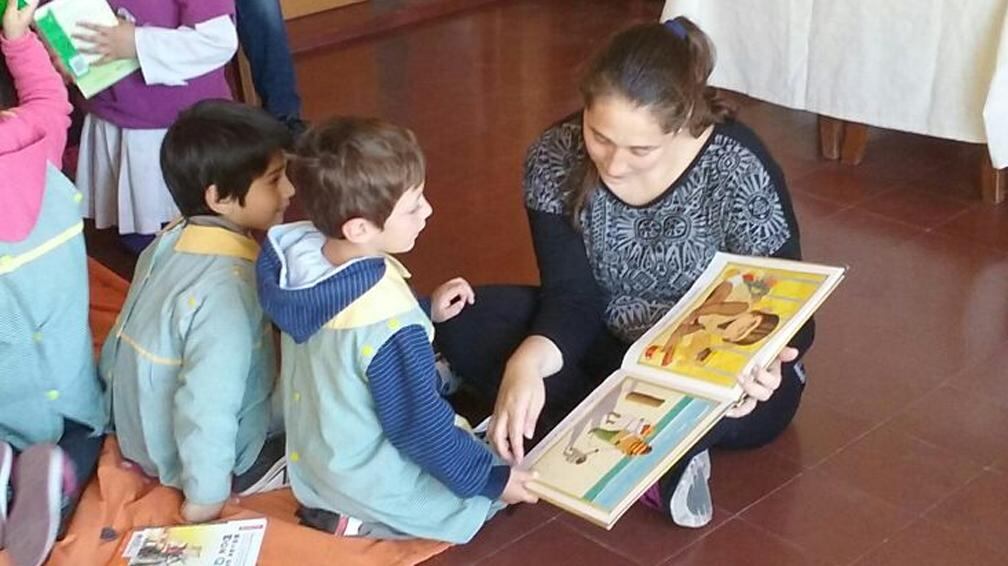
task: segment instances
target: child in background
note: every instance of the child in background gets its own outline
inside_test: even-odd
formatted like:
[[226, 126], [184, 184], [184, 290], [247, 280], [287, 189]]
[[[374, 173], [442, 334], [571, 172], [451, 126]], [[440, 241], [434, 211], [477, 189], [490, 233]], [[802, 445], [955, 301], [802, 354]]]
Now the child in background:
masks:
[[159, 149], [166, 130], [181, 110], [200, 100], [231, 97], [223, 67], [237, 51], [237, 37], [233, 22], [234, 2], [229, 0], [110, 0], [110, 4], [122, 20], [114, 27], [88, 25], [91, 32], [80, 37], [93, 45], [83, 52], [100, 55], [103, 61], [136, 57], [140, 63], [140, 69], [85, 103], [87, 114], [82, 131], [76, 182], [85, 195], [87, 216], [94, 219], [98, 229], [117, 225], [124, 245], [137, 254], [163, 225], [179, 215], [169, 193], [158, 162]]
[[[93, 472], [99, 454], [105, 422], [88, 325], [88, 282], [79, 193], [59, 170], [71, 110], [66, 89], [41, 43], [28, 27], [39, 0], [30, 0], [22, 10], [11, 0], [4, 11], [0, 45], [18, 100], [0, 100], [0, 542], [17, 566], [41, 564], [48, 555], [59, 530], [74, 509], [79, 493]], [[9, 485], [13, 486], [13, 504], [8, 518]]]
[[440, 394], [432, 342], [433, 322], [449, 320], [475, 299], [470, 285], [458, 278], [434, 290], [429, 313], [421, 308], [406, 282], [409, 273], [388, 254], [409, 252], [432, 210], [424, 195], [424, 159], [412, 132], [377, 120], [347, 118], [330, 121], [303, 134], [290, 166], [292, 179], [303, 196], [310, 220], [271, 228], [256, 267], [262, 307], [282, 330], [282, 379], [289, 473], [303, 523], [335, 534], [391, 538], [410, 536], [465, 543], [504, 504], [536, 500], [524, 487], [531, 474], [502, 464], [467, 428]]
[[181, 512], [185, 521], [196, 522], [217, 518], [232, 491], [245, 495], [284, 486], [284, 441], [280, 433], [269, 437], [270, 399], [276, 370], [272, 331], [257, 302], [252, 266], [259, 248], [249, 231], [266, 229], [280, 221], [294, 191], [285, 173], [285, 150], [291, 143], [286, 127], [259, 109], [228, 101], [204, 101], [183, 112], [167, 132], [160, 157], [167, 184], [185, 219], [163, 231], [139, 257], [127, 300], [101, 352], [100, 373], [106, 383], [112, 421], [123, 456], [166, 485], [182, 489], [185, 499]]

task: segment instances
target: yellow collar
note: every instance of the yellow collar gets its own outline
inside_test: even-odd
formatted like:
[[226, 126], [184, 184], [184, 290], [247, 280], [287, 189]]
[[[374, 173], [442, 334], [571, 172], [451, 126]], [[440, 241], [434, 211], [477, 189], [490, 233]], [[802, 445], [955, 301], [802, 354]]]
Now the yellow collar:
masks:
[[403, 279], [407, 279], [411, 278], [411, 273], [406, 269], [404, 265], [391, 255], [385, 255], [383, 256], [387, 263], [393, 267]]
[[259, 251], [259, 245], [251, 238], [224, 228], [217, 227], [188, 224], [183, 229], [174, 247], [175, 251], [187, 253], [206, 255], [217, 255], [241, 258], [250, 261], [255, 261]]

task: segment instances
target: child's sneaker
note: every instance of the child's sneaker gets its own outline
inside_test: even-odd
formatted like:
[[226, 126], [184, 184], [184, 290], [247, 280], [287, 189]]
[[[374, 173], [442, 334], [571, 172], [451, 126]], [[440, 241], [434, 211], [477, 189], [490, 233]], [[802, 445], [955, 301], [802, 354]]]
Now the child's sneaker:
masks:
[[439, 378], [438, 391], [442, 397], [447, 397], [456, 393], [460, 388], [462, 381], [460, 377], [453, 372], [448, 362], [440, 352], [435, 352], [435, 367]]
[[362, 535], [363, 521], [346, 515], [320, 509], [309, 508], [300, 505], [295, 515], [300, 519], [299, 524], [338, 536], [345, 537], [356, 537]]
[[4, 547], [4, 538], [3, 534], [7, 516], [10, 474], [13, 461], [13, 451], [9, 444], [5, 442], [0, 442], [0, 550]]
[[234, 489], [238, 496], [244, 497], [256, 494], [285, 488], [290, 485], [287, 470], [287, 459], [285, 453], [285, 438], [282, 434], [267, 440], [256, 460], [248, 471], [235, 478]]
[[32, 445], [18, 457], [14, 467], [14, 501], [4, 535], [5, 545], [14, 565], [23, 566], [40, 566], [48, 556], [54, 543], [60, 522], [60, 510], [63, 480], [63, 451], [56, 446], [49, 444]]
[[666, 501], [661, 481], [654, 484], [640, 499], [642, 503], [664, 513], [666, 509], [675, 523], [681, 527], [698, 528], [706, 525], [712, 520], [713, 508], [708, 482], [711, 471], [709, 452], [704, 451], [692, 458], [677, 483], [674, 491], [667, 501], [669, 507], [665, 507]]

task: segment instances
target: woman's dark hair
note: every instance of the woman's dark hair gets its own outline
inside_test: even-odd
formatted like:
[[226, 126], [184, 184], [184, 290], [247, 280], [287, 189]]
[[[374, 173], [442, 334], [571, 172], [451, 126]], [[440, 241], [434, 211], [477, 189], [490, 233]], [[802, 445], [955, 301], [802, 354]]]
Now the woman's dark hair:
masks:
[[[647, 108], [653, 115], [664, 133], [671, 133], [686, 127], [693, 136], [699, 136], [711, 125], [733, 117], [735, 108], [719, 97], [715, 88], [708, 86], [707, 80], [714, 67], [715, 51], [709, 37], [686, 17], [678, 17], [664, 24], [654, 23], [636, 25], [617, 34], [589, 63], [582, 77], [579, 88], [586, 109], [601, 98], [618, 97], [639, 108]], [[573, 220], [576, 225], [582, 209], [599, 182], [598, 171], [586, 154], [570, 179], [569, 202]]]
[[272, 160], [292, 147], [292, 138], [286, 127], [263, 110], [239, 103], [225, 100], [203, 100], [184, 111], [168, 129], [161, 147], [160, 161], [165, 181], [176, 204], [184, 216], [203, 215], [216, 215], [206, 203], [205, 195], [208, 187], [215, 184], [220, 199], [235, 199], [242, 207], [253, 182], [266, 173]]

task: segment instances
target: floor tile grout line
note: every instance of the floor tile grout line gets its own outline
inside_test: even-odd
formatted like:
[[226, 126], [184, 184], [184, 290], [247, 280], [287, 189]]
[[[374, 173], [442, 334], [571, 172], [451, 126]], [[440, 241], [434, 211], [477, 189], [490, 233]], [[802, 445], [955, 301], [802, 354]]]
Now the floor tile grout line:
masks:
[[[743, 517], [739, 517], [739, 519], [748, 526], [757, 530], [768, 536], [772, 537], [795, 549], [800, 550], [803, 554], [815, 556], [816, 554], [809, 549], [779, 534], [772, 531], [757, 523], [748, 520]], [[839, 564], [835, 560], [819, 557], [832, 564]]]
[[484, 556], [479, 558], [472, 563], [474, 565], [482, 563], [498, 554], [505, 549], [513, 545], [535, 533], [541, 530], [551, 523], [558, 520], [559, 515], [556, 515], [538, 525], [519, 536], [501, 545], [491, 552]]
[[683, 554], [704, 540], [710, 537], [713, 533], [727, 525], [732, 519], [741, 518], [736, 514], [731, 516], [724, 521], [697, 538], [658, 562], [658, 566], [662, 566], [666, 565], [677, 557]]

